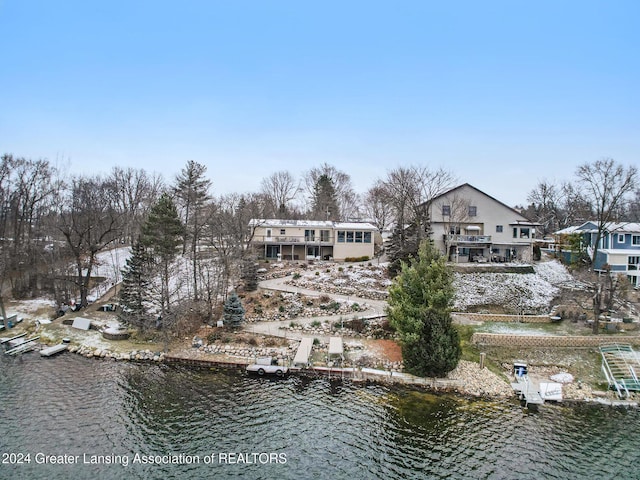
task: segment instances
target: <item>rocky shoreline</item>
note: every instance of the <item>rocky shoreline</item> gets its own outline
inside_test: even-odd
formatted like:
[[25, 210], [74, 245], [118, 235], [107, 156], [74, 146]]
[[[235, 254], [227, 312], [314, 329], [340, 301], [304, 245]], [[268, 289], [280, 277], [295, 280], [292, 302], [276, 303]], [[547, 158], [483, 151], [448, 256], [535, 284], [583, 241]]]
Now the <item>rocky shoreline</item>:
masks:
[[[414, 382], [404, 374], [393, 376], [392, 372], [379, 370], [380, 375], [368, 375], [367, 380], [387, 384], [417, 385], [423, 388], [450, 392], [464, 396], [491, 400], [514, 398], [515, 394], [506, 378], [497, 374], [475, 362], [461, 360], [456, 368], [444, 379], [418, 379]], [[227, 362], [235, 367], [249, 360], [247, 353], [268, 356], [274, 353], [281, 361], [293, 352], [291, 348], [266, 348], [251, 352], [244, 348], [229, 346], [219, 346], [207, 348], [189, 349], [176, 352], [181, 358], [202, 361], [208, 360], [217, 365]], [[616, 406], [638, 407], [638, 395], [633, 395], [630, 400], [620, 401], [612, 391], [605, 392], [593, 390], [590, 386], [577, 382], [563, 384], [563, 404], [568, 405], [580, 403], [595, 403]], [[155, 352], [149, 349], [124, 352], [116, 352], [106, 349], [75, 345], [69, 347], [68, 352], [88, 358], [117, 361], [143, 362], [160, 364], [165, 363], [168, 355], [163, 352]], [[541, 378], [547, 378], [559, 369], [551, 367], [541, 367], [530, 370], [531, 374]], [[315, 371], [311, 368], [307, 373]]]

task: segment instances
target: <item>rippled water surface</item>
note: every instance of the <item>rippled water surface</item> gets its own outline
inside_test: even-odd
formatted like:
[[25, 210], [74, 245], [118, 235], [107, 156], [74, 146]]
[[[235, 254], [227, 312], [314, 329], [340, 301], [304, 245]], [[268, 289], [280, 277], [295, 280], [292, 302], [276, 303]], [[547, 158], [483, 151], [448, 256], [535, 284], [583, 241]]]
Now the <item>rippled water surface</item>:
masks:
[[[544, 479], [640, 479], [640, 414], [639, 410], [593, 406], [563, 407], [545, 405], [536, 413], [528, 413], [515, 402], [468, 401], [455, 397], [373, 385], [355, 385], [337, 380], [304, 378], [295, 376], [279, 381], [245, 376], [235, 372], [202, 370], [90, 360], [66, 353], [56, 358], [44, 359], [29, 353], [21, 359], [0, 358], [0, 428], [1, 478], [21, 479], [224, 478], [261, 479], [427, 479], [431, 478]], [[137, 456], [176, 456], [178, 463], [133, 463]], [[47, 456], [64, 455], [79, 460], [71, 464], [53, 464]], [[101, 454], [101, 464], [82, 463]]]

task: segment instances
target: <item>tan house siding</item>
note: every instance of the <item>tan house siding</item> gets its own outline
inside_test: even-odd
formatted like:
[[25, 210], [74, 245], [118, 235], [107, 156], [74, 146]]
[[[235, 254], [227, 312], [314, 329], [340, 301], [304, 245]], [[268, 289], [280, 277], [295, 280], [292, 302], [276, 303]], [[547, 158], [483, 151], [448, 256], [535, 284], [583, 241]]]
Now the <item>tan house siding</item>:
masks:
[[345, 258], [367, 256], [372, 259], [374, 252], [374, 241], [376, 237], [377, 229], [369, 223], [352, 223], [325, 221], [255, 219], [250, 222], [250, 227], [253, 232], [252, 245], [255, 250], [267, 258], [283, 260], [292, 260], [331, 259], [342, 262]]

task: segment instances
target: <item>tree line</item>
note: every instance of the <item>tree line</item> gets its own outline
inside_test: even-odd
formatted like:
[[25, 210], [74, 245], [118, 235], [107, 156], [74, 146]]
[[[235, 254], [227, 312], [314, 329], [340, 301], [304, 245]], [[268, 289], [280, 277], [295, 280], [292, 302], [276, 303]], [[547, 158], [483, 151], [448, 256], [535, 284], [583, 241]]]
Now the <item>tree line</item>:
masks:
[[[421, 240], [429, 236], [427, 206], [430, 200], [457, 185], [457, 180], [451, 172], [426, 166], [398, 167], [390, 170], [362, 194], [356, 194], [349, 175], [326, 163], [310, 169], [297, 179], [288, 171], [279, 171], [262, 180], [259, 192], [216, 195], [205, 165], [189, 160], [171, 182], [141, 169], [116, 167], [105, 175], [71, 175], [44, 159], [35, 160], [4, 154], [0, 159], [0, 254], [1, 296], [26, 298], [47, 293], [59, 303], [77, 300], [82, 306], [87, 304], [99, 253], [120, 244], [155, 254], [155, 265], [164, 265], [161, 270], [157, 311], [170, 313], [177, 286], [172, 278], [172, 258], [161, 252], [175, 242], [175, 255], [182, 255], [189, 263], [189, 278], [180, 278], [188, 293], [177, 300], [183, 302], [204, 302], [211, 309], [217, 306], [244, 271], [252, 269], [254, 263], [248, 255], [252, 234], [248, 226], [251, 218], [279, 218], [345, 221], [365, 220], [375, 224], [381, 231], [396, 226], [389, 252], [399, 272], [399, 260], [416, 254]], [[542, 235], [584, 219], [595, 218], [638, 221], [640, 198], [635, 167], [624, 168], [609, 158], [578, 167], [575, 181], [558, 183], [542, 180], [528, 196], [529, 205], [522, 210], [524, 215], [541, 224]], [[176, 224], [171, 230], [174, 238], [166, 247], [160, 244], [162, 221]]]

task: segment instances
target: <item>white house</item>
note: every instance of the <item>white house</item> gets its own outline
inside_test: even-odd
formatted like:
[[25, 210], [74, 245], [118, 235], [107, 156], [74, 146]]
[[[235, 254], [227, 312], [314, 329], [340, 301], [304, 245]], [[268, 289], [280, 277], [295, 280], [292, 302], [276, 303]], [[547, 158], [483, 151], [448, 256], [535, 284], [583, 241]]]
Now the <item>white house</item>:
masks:
[[375, 226], [369, 223], [300, 220], [264, 219], [252, 219], [249, 224], [252, 234], [251, 244], [255, 251], [259, 252], [263, 258], [282, 260], [293, 260], [332, 259], [338, 261], [343, 261], [347, 258], [359, 258], [363, 257], [374, 258], [374, 246], [377, 230]]
[[434, 198], [428, 205], [428, 212], [435, 246], [452, 261], [457, 262], [521, 261], [530, 262], [532, 258], [537, 224], [530, 221], [517, 211], [467, 183], [465, 183]]

